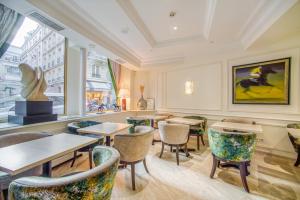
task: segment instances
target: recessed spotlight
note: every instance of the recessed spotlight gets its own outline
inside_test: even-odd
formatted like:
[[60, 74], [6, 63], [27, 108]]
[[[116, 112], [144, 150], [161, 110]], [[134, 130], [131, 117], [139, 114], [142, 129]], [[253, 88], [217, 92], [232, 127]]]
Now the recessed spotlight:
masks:
[[178, 30], [178, 26], [173, 26], [173, 30]]
[[121, 31], [123, 34], [127, 34], [129, 31], [129, 27], [125, 27], [121, 29]]
[[175, 11], [171, 11], [169, 14], [170, 17], [175, 17], [176, 13]]

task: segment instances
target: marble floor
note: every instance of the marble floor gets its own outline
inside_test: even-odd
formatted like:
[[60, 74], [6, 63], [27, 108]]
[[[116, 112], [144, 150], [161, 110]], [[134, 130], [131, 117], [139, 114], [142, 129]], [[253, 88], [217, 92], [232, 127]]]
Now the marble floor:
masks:
[[[158, 156], [161, 148], [161, 143], [156, 143], [151, 149], [147, 157], [147, 161], [150, 174], [147, 174], [143, 167], [142, 163], [136, 165], [136, 191], [131, 191], [130, 165], [125, 169], [120, 169], [117, 174], [114, 188], [112, 196], [112, 200], [134, 200], [138, 199], [153, 200], [197, 200], [229, 200], [272, 199], [280, 199], [287, 200], [300, 199], [300, 167], [297, 168], [293, 166], [293, 160], [262, 153], [256, 152], [252, 160], [250, 171], [251, 175], [247, 177], [248, 182], [251, 192], [250, 194], [246, 193], [243, 189], [238, 170], [232, 169], [217, 169], [214, 179], [210, 179], [209, 176], [212, 163], [212, 157], [209, 148], [201, 146], [201, 151], [192, 152], [190, 157], [180, 156], [180, 166], [176, 166], [176, 161], [175, 154], [166, 150], [161, 160]], [[54, 176], [60, 176], [72, 172], [86, 170], [88, 169], [88, 157], [85, 155], [76, 160], [74, 167], [70, 168], [70, 162], [53, 169]], [[189, 147], [195, 147], [195, 140], [189, 141]]]

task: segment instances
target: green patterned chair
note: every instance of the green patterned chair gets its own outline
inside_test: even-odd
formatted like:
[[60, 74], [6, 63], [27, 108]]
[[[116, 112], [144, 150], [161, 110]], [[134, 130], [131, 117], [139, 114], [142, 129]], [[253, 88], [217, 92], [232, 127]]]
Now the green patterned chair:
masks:
[[88, 121], [78, 121], [72, 122], [68, 124], [68, 129], [70, 133], [78, 135], [82, 135], [90, 137], [97, 138], [98, 140], [96, 143], [89, 145], [80, 149], [76, 151], [74, 151], [73, 159], [71, 165], [72, 168], [77, 158], [77, 152], [88, 152], [89, 154], [89, 166], [91, 170], [92, 168], [92, 151], [94, 147], [100, 144], [101, 145], [102, 145], [104, 141], [104, 137], [96, 134], [91, 134], [79, 133], [77, 130], [81, 128], [84, 128], [90, 126], [101, 124], [102, 122], [91, 121], [87, 120]]
[[212, 129], [210, 128], [208, 132], [208, 136], [210, 148], [212, 152], [213, 158], [213, 164], [211, 172], [210, 177], [213, 178], [216, 168], [216, 167], [220, 165], [220, 162], [224, 162], [221, 165], [223, 167], [234, 167], [239, 168], [242, 181], [244, 187], [247, 192], [249, 192], [249, 190], [247, 182], [246, 177], [249, 173], [246, 166], [250, 165], [251, 157], [255, 149], [256, 141], [256, 134], [243, 132], [227, 132], [219, 130]]
[[134, 125], [129, 128], [129, 133], [134, 133], [135, 131], [135, 127], [138, 126], [151, 126], [151, 120], [149, 119], [145, 119], [137, 117], [127, 117], [126, 120], [128, 124], [130, 124]]
[[185, 116], [184, 118], [200, 120], [204, 120], [204, 123], [199, 124], [201, 125], [194, 126], [190, 126], [190, 136], [196, 136], [197, 138], [197, 150], [201, 149], [200, 148], [200, 139], [201, 137], [201, 141], [204, 146], [205, 146], [205, 145], [204, 141], [203, 136], [206, 132], [207, 126], [207, 118], [200, 116]]
[[300, 124], [289, 124], [287, 125], [288, 131], [288, 135], [291, 142], [297, 154], [298, 154], [297, 159], [294, 165], [295, 166], [297, 167], [300, 163], [300, 138], [298, 138], [294, 137], [292, 133], [289, 133], [292, 131], [288, 129], [299, 129], [299, 133], [300, 131]]
[[97, 199], [106, 200], [110, 200], [116, 174], [117, 173], [120, 155], [117, 150], [111, 147], [98, 146], [93, 149], [93, 160], [96, 166], [96, 167], [87, 171], [67, 176], [57, 178], [39, 177], [29, 177], [18, 179], [12, 182], [9, 187], [9, 195], [11, 200], [26, 200], [30, 199], [39, 200], [49, 199], [54, 200], [99, 200]]

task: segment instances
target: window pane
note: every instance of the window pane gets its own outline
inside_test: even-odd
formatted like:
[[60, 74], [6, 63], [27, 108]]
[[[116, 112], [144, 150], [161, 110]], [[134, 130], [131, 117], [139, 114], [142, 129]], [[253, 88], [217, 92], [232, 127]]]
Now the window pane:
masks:
[[101, 104], [104, 105], [104, 110], [112, 110], [112, 104], [116, 103], [116, 98], [109, 71], [108, 67], [107, 58], [98, 54], [94, 52], [88, 52], [87, 74], [86, 91], [86, 101], [87, 105], [86, 108], [87, 112], [98, 112], [98, 108], [99, 108]]
[[23, 23], [16, 35], [11, 45], [5, 53], [0, 59], [0, 122], [6, 122], [9, 110], [14, 110], [15, 100], [23, 100], [20, 93], [21, 93], [22, 86], [20, 82], [21, 78], [21, 74], [18, 67], [19, 63], [26, 63], [35, 68], [40, 67], [45, 73], [45, 78], [48, 86], [45, 95], [48, 96], [49, 100], [53, 101], [53, 112], [59, 114], [64, 114], [64, 60], [65, 38], [61, 35], [41, 24], [39, 24], [26, 17]]

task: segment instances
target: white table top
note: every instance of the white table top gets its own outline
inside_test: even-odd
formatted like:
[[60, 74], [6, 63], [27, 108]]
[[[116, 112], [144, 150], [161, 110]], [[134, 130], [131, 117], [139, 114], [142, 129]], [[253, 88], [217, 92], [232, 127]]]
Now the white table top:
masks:
[[300, 139], [300, 129], [291, 128], [287, 128], [287, 131], [294, 137], [298, 139]]
[[140, 116], [136, 116], [135, 118], [147, 119], [154, 120], [164, 120], [168, 118], [170, 116], [158, 115], [142, 115]]
[[47, 162], [60, 157], [64, 155], [72, 152], [90, 144], [97, 142], [97, 139], [95, 138], [88, 137], [65, 133], [61, 133], [56, 135], [43, 138], [9, 146], [8, 147], [0, 148], [0, 171], [2, 171], [15, 175], [35, 167], [43, 164]]
[[213, 128], [217, 128], [233, 130], [249, 132], [256, 133], [261, 133], [263, 132], [262, 127], [261, 125], [248, 124], [242, 123], [224, 122], [217, 122], [212, 125]]
[[104, 122], [104, 123], [91, 126], [89, 126], [85, 128], [78, 129], [77, 131], [81, 133], [97, 134], [105, 136], [110, 136], [115, 134], [132, 126], [131, 124], [122, 123]]
[[204, 120], [191, 119], [187, 118], [177, 117], [173, 117], [175, 118], [166, 119], [167, 122], [182, 124], [191, 125], [196, 125], [200, 124], [204, 122]]

